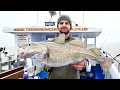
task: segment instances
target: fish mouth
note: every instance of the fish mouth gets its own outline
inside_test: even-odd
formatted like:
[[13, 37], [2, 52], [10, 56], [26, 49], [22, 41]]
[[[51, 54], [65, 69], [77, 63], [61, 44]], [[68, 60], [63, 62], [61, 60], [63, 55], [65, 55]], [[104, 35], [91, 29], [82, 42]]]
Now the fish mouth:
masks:
[[28, 53], [25, 54], [21, 57], [26, 58], [30, 58], [34, 56], [34, 54], [29, 54], [31, 53], [27, 54]]

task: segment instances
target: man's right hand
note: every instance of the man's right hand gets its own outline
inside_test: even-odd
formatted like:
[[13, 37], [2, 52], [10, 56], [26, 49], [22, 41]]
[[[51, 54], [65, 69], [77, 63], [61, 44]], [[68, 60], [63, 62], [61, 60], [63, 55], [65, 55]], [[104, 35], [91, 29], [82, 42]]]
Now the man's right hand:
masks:
[[74, 64], [69, 64], [72, 66], [77, 70], [82, 70], [85, 65], [85, 61], [83, 59], [81, 62]]

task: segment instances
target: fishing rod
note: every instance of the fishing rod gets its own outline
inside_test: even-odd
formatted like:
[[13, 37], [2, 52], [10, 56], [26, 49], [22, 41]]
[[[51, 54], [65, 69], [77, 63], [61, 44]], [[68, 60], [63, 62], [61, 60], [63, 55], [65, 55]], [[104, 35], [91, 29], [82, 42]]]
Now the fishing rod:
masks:
[[101, 50], [107, 39], [106, 39], [101, 46], [100, 49]]
[[117, 55], [113, 58], [116, 59], [119, 55], [120, 57], [120, 54]]
[[103, 42], [103, 43], [101, 47], [100, 46], [100, 50], [104, 51], [103, 52], [103, 54], [105, 54], [107, 58], [108, 56], [108, 55], [113, 59], [119, 63], [120, 64], [120, 62], [117, 61], [116, 58], [116, 57], [120, 56], [120, 54], [119, 54], [114, 57], [112, 57], [112, 55], [102, 49], [102, 48], [105, 43], [107, 39]]
[[[104, 52], [102, 53], [106, 55], [107, 58], [108, 56], [108, 55], [114, 60], [118, 63], [118, 74], [120, 71], [120, 62], [117, 60], [116, 59], [119, 55], [120, 57], [120, 54], [119, 54], [114, 57], [110, 54], [102, 49], [102, 48], [105, 43], [107, 39], [106, 39], [102, 45], [100, 49], [101, 50]], [[114, 61], [113, 62], [114, 64]]]
[[[114, 60], [118, 63], [118, 74], [120, 71], [120, 62], [117, 60], [116, 59], [119, 55], [120, 57], [120, 54], [119, 54], [114, 57], [112, 57], [112, 55], [103, 50], [103, 52], [106, 56], [107, 58], [108, 56], [108, 55]], [[101, 50], [102, 50], [102, 49], [101, 48]], [[113, 61], [113, 63], [114, 63], [114, 62]]]
[[[120, 56], [120, 54], [119, 54], [114, 57], [110, 54], [107, 52], [103, 50], [103, 54], [107, 55], [105, 56], [108, 57], [108, 55], [113, 59], [119, 63], [120, 63], [120, 62], [116, 60], [116, 57]], [[102, 50], [102, 49], [101, 48], [101, 50]]]

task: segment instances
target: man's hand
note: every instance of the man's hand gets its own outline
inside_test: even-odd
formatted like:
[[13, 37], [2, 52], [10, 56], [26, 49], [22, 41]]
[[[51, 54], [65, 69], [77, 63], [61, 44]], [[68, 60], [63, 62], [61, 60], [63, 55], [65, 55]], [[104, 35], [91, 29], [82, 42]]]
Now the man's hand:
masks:
[[69, 64], [72, 66], [77, 70], [82, 70], [85, 64], [84, 60], [80, 62], [75, 64]]
[[20, 58], [23, 58], [24, 52], [21, 52], [20, 54]]

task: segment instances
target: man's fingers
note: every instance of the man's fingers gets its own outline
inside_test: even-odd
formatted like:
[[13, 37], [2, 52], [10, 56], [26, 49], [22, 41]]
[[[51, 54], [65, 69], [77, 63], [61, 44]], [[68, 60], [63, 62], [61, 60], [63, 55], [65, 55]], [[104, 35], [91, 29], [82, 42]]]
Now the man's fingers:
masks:
[[84, 62], [80, 62], [82, 63], [72, 64], [71, 65], [76, 67], [77, 66], [82, 66], [83, 67], [85, 63]]
[[82, 70], [82, 68], [83, 68], [85, 64], [84, 60], [82, 60], [82, 61], [75, 64], [70, 64], [77, 70]]
[[77, 68], [83, 68], [82, 64], [81, 66], [77, 65], [76, 65], [74, 66]]
[[83, 67], [75, 67], [76, 70], [82, 70]]

